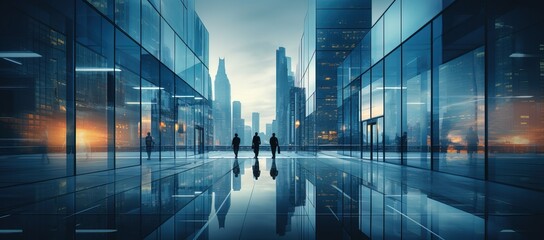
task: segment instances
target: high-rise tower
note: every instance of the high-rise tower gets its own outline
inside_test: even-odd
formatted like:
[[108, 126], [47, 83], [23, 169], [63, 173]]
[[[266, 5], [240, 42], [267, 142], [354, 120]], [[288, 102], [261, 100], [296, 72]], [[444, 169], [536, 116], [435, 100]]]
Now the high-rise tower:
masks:
[[225, 59], [220, 58], [217, 73], [215, 79], [214, 90], [215, 94], [214, 103], [214, 128], [215, 137], [214, 141], [215, 145], [230, 146], [231, 134], [231, 89], [229, 80], [226, 73], [225, 63]]

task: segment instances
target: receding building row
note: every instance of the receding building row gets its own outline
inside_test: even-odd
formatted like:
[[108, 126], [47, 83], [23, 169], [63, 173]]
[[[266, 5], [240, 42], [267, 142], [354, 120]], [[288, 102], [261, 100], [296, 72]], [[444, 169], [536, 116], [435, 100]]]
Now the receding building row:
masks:
[[537, 1], [508, 1], [460, 0], [452, 1], [396, 0], [387, 3], [381, 12], [372, 12], [372, 27], [337, 69], [338, 144], [342, 147], [341, 153], [359, 158], [405, 165], [540, 190], [544, 190], [544, 183], [542, 158], [544, 151], [544, 54], [544, 35], [541, 30], [544, 26], [544, 20]]
[[[25, 0], [21, 1], [1, 1], [0, 6], [0, 122], [0, 162], [2, 170], [9, 173], [0, 175], [0, 187], [4, 187], [140, 165], [147, 160], [170, 165], [182, 158], [204, 152], [206, 146], [213, 144], [213, 128], [211, 124], [211, 86], [208, 71], [208, 32], [194, 10], [194, 0], [145, 0], [141, 1], [73, 0], [44, 1]], [[149, 160], [147, 154], [146, 138], [148, 134], [153, 138]]]

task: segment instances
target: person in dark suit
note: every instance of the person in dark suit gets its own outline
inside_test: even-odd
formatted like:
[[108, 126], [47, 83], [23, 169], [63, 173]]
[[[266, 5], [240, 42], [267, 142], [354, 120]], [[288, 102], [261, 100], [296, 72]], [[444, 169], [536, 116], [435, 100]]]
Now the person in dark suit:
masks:
[[235, 135], [233, 139], [232, 138], [232, 142], [231, 146], [233, 147], [234, 155], [235, 153], [235, 157], [236, 159], [238, 154], [240, 143], [240, 138], [239, 138], [237, 133], [235, 133]]
[[146, 138], [145, 136], [145, 141], [147, 156], [147, 160], [149, 160], [151, 155], [151, 152], [155, 143], [152, 136], [151, 136], [150, 132], [148, 132]]
[[257, 158], [259, 153], [259, 145], [261, 144], [261, 140], [259, 136], [258, 137], [258, 132], [255, 132], [255, 134], [252, 140], [252, 148], [255, 154], [254, 158]]
[[275, 135], [275, 133], [272, 133], [272, 137], [269, 140], [269, 141], [271, 148], [272, 154], [272, 158], [275, 159], [276, 149], [277, 149], [279, 144], [278, 140]]

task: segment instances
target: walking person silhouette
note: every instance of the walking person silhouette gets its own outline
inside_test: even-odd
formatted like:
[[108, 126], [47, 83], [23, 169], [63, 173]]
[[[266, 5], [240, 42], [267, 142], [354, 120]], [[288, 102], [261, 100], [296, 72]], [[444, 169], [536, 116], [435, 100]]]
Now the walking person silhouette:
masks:
[[152, 136], [151, 136], [150, 132], [148, 132], [146, 137], [145, 138], [146, 149], [147, 155], [147, 160], [150, 160], [151, 152], [153, 147], [155, 143]]
[[272, 133], [272, 137], [269, 140], [269, 141], [271, 148], [272, 154], [272, 158], [275, 159], [276, 151], [277, 147], [278, 149], [279, 144], [278, 140], [275, 135], [275, 133]]
[[232, 138], [232, 142], [231, 146], [233, 147], [234, 155], [235, 153], [235, 158], [237, 158], [238, 153], [241, 139], [239, 138], [237, 133], [235, 133], [235, 135], [233, 139]]
[[252, 140], [252, 148], [255, 154], [254, 158], [257, 158], [259, 153], [259, 145], [261, 144], [261, 140], [259, 136], [258, 137], [258, 132], [255, 132], [255, 134]]

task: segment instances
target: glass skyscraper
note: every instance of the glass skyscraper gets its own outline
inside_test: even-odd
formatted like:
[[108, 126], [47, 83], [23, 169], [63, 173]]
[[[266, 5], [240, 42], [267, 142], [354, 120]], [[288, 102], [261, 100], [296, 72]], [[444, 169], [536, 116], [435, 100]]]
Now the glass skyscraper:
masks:
[[344, 154], [366, 159], [410, 166], [486, 180], [538, 190], [544, 190], [542, 155], [544, 151], [544, 112], [542, 106], [544, 97], [543, 62], [544, 36], [540, 30], [544, 25], [544, 19], [535, 1], [470, 1], [466, 0], [448, 1], [399, 0], [391, 1], [376, 14], [374, 7], [371, 15], [376, 16], [369, 31], [338, 69], [338, 110], [342, 112], [338, 127]]
[[[37, 202], [48, 199], [58, 199], [58, 210], [80, 211], [89, 207], [91, 201], [97, 201], [113, 187], [92, 188], [94, 192], [80, 192], [74, 196], [75, 191], [98, 186], [122, 172], [139, 171], [142, 165], [151, 164], [158, 169], [172, 167], [181, 159], [204, 152], [212, 142], [210, 78], [208, 72], [208, 32], [194, 10], [194, 0], [144, 0], [140, 1], [118, 0], [51, 0], [45, 1], [24, 0], [20, 1], [0, 1], [0, 136], [0, 159], [1, 171], [7, 174], [0, 174], [0, 195], [2, 199], [2, 210], [10, 209], [15, 212], [18, 207], [30, 201]], [[75, 198], [75, 205], [62, 205], [63, 197]], [[151, 179], [143, 180], [151, 185]], [[123, 187], [119, 186], [116, 191], [122, 191]]]
[[370, 9], [371, 3], [367, 0], [363, 1], [347, 0], [338, 1], [326, 0], [309, 0], [304, 26], [304, 32], [300, 43], [298, 73], [296, 85], [304, 89], [305, 109], [298, 110], [304, 113], [304, 117], [301, 121], [302, 144], [308, 150], [312, 150], [316, 145], [329, 146], [338, 144], [337, 117], [337, 68], [370, 28], [371, 24]]

